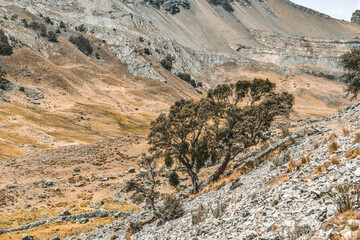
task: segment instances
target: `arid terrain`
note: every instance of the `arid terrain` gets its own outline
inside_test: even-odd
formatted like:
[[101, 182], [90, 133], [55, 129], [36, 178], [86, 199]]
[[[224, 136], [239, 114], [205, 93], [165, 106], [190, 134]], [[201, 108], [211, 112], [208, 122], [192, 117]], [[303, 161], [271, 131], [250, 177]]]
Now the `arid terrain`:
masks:
[[[125, 182], [139, 173], [137, 162], [149, 148], [147, 137], [151, 122], [161, 113], [165, 113], [175, 101], [181, 99], [200, 99], [210, 89], [220, 84], [257, 78], [268, 79], [277, 85], [277, 91], [287, 91], [295, 96], [295, 104], [288, 119], [281, 119], [273, 126], [274, 142], [280, 139], [280, 121], [289, 126], [290, 133], [321, 123], [338, 134], [344, 128], [350, 128], [352, 139], [359, 130], [350, 119], [352, 113], [344, 112], [346, 122], [340, 124], [331, 118], [345, 107], [355, 103], [345, 96], [342, 78], [344, 71], [339, 57], [349, 50], [360, 46], [360, 26], [355, 22], [340, 21], [318, 12], [295, 4], [287, 0], [223, 0], [231, 5], [217, 5], [205, 0], [144, 1], [90, 0], [55, 1], [51, 0], [0, 0], [0, 28], [7, 37], [14, 53], [0, 56], [0, 67], [5, 73], [0, 79], [0, 239], [21, 239], [24, 233], [31, 234], [37, 239], [51, 239], [57, 236], [61, 238], [79, 239], [123, 239], [123, 232], [118, 234], [113, 228], [126, 226], [128, 214], [135, 218], [143, 213], [142, 206], [135, 205], [122, 190]], [[86, 219], [55, 220], [24, 230], [18, 230], [7, 233], [1, 231], [59, 216], [65, 209], [73, 215], [93, 212], [101, 209], [109, 212]], [[229, 167], [224, 185], [248, 173], [248, 166], [243, 166], [232, 174]], [[91, 53], [86, 53], [70, 39], [83, 35], [89, 42]], [[292, 175], [279, 170], [272, 175], [274, 179], [290, 179]], [[186, 192], [191, 180], [184, 175], [180, 176], [184, 182], [182, 189]], [[204, 180], [214, 168], [208, 168], [199, 173]], [[144, 239], [151, 239], [152, 230], [144, 229]], [[161, 193], [176, 191], [168, 186], [161, 186]], [[111, 223], [112, 230], [104, 227], [106, 234], [101, 235], [102, 227]], [[56, 34], [56, 42], [49, 38], [49, 31]], [[169, 55], [171, 63], [170, 69], [164, 62]], [[80, 236], [95, 229], [96, 235]], [[190, 196], [195, 202], [189, 204], [195, 209], [196, 196]], [[278, 152], [266, 160], [275, 160]], [[344, 139], [348, 148], [352, 140]], [[117, 226], [115, 220], [126, 219]], [[45, 36], [40, 28], [41, 23], [45, 28]], [[202, 193], [216, 189], [214, 185]], [[262, 175], [255, 171], [251, 177]], [[326, 131], [321, 137], [329, 137]], [[133, 239], [141, 239], [140, 233]], [[187, 235], [176, 236], [190, 239]], [[302, 153], [296, 153], [297, 160]], [[188, 73], [189, 79], [182, 77]], [[204, 198], [211, 198], [211, 193]]]

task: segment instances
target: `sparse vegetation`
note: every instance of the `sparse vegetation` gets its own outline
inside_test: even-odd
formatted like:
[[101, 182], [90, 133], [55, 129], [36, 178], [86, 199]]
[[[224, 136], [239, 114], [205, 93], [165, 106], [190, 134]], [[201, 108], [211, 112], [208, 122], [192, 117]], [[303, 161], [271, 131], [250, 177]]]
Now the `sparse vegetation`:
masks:
[[197, 225], [202, 222], [207, 218], [208, 210], [204, 205], [200, 203], [200, 205], [194, 210], [193, 210], [191, 215], [192, 217], [192, 223], [193, 225]]
[[178, 73], [177, 76], [181, 79], [187, 82], [193, 86], [195, 89], [197, 86], [197, 85], [196, 81], [192, 79], [191, 75], [187, 73]]
[[359, 207], [360, 201], [360, 184], [358, 183], [350, 184], [352, 183], [345, 183], [343, 184], [339, 184], [332, 186], [331, 190], [330, 191], [332, 197], [334, 201], [337, 205], [337, 208], [339, 213], [343, 213], [347, 211], [352, 210]]
[[93, 50], [92, 48], [89, 40], [82, 35], [80, 35], [76, 37], [75, 36], [71, 36], [69, 39], [69, 41], [76, 45], [78, 49], [86, 55], [90, 56], [93, 52]]
[[83, 33], [87, 31], [87, 29], [84, 24], [82, 24], [80, 25], [75, 27], [75, 30], [79, 32]]
[[51, 31], [49, 31], [47, 37], [50, 42], [58, 42], [57, 36], [55, 32]]
[[178, 174], [174, 171], [172, 171], [169, 176], [169, 184], [174, 187], [178, 186], [180, 182]]
[[144, 49], [144, 53], [147, 55], [152, 55], [149, 48], [145, 47]]
[[133, 192], [131, 199], [136, 203], [140, 203], [144, 202], [153, 212], [154, 217], [161, 220], [165, 222], [171, 220], [175, 219], [182, 216], [184, 212], [181, 201], [173, 195], [166, 196], [164, 201], [163, 206], [159, 206], [157, 202], [160, 196], [160, 191], [159, 193], [158, 188], [161, 184], [160, 179], [160, 174], [162, 171], [162, 169], [157, 169], [157, 164], [155, 160], [157, 159], [152, 156], [144, 156], [142, 160], [140, 160], [138, 164], [145, 171], [142, 171], [139, 177], [142, 181], [132, 179], [126, 183], [126, 191]]
[[173, 62], [173, 58], [169, 53], [165, 58], [160, 61], [160, 63], [166, 70], [171, 71], [172, 69]]
[[47, 23], [53, 25], [53, 23], [51, 19], [50, 20], [50, 16], [49, 18], [48, 16], [44, 18], [45, 23]]
[[329, 149], [330, 153], [332, 153], [338, 150], [339, 146], [337, 142], [333, 142], [329, 145]]

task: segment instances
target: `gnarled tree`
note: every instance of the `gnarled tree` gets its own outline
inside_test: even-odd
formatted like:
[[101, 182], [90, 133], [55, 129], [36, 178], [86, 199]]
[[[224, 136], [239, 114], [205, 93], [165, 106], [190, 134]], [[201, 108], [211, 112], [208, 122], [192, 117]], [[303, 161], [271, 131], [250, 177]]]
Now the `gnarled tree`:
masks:
[[237, 155], [250, 147], [255, 146], [261, 141], [265, 139], [264, 133], [268, 131], [272, 123], [276, 117], [284, 116], [288, 116], [293, 105], [294, 101], [294, 96], [286, 92], [279, 93], [275, 93], [275, 84], [267, 80], [255, 79], [252, 81], [239, 81], [235, 84], [223, 84], [208, 92], [208, 97], [215, 108], [215, 119], [213, 145], [219, 160], [222, 159], [221, 164], [208, 180], [208, 183], [216, 181], [225, 170], [229, 162], [234, 159]]
[[191, 178], [194, 192], [198, 192], [202, 186], [199, 185], [198, 171], [209, 161], [215, 162], [222, 161], [207, 183], [216, 181], [225, 170], [229, 162], [238, 154], [248, 148], [256, 145], [265, 138], [264, 133], [268, 131], [276, 117], [288, 115], [293, 105], [294, 97], [287, 92], [275, 93], [275, 85], [268, 80], [256, 79], [252, 81], [239, 81], [235, 84], [222, 84], [209, 91], [207, 97], [198, 101], [190, 100], [182, 100], [175, 103], [171, 108], [169, 114], [161, 114], [151, 126], [151, 131], [149, 135], [150, 151], [165, 160], [165, 164], [170, 167], [174, 164], [184, 168]]
[[169, 115], [161, 114], [151, 125], [151, 131], [149, 135], [149, 142], [152, 146], [149, 151], [163, 158], [167, 167], [172, 167], [175, 163], [185, 168], [192, 181], [193, 188], [195, 192], [199, 192], [199, 181], [197, 171], [202, 168], [211, 156], [211, 148], [209, 138], [209, 122], [213, 117], [213, 107], [210, 103], [209, 99], [203, 99], [199, 101], [189, 100], [181, 100], [175, 103], [170, 109]]

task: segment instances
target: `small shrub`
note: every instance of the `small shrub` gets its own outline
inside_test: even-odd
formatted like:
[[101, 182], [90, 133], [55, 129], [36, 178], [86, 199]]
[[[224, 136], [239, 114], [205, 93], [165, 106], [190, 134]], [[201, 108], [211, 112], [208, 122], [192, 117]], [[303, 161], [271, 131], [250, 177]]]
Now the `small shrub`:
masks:
[[347, 183], [343, 183], [345, 184], [338, 184], [331, 187], [330, 193], [334, 201], [337, 205], [338, 212], [341, 213], [358, 208], [360, 203], [360, 185], [359, 183], [353, 184]]
[[47, 23], [53, 25], [53, 23], [51, 19], [50, 20], [50, 16], [49, 18], [48, 16], [44, 18], [45, 23]]
[[169, 184], [174, 187], [178, 186], [180, 182], [178, 174], [174, 171], [172, 171], [169, 176]]
[[332, 153], [338, 150], [339, 146], [337, 142], [333, 142], [329, 145], [329, 149], [331, 153]]
[[147, 55], [152, 55], [149, 48], [144, 48], [144, 53]]
[[69, 39], [69, 41], [76, 45], [78, 49], [86, 55], [91, 55], [93, 51], [93, 50], [90, 44], [90, 41], [82, 35], [80, 35], [76, 37], [72, 36]]
[[56, 35], [57, 34], [52, 31], [50, 31], [49, 30], [48, 35], [47, 37], [50, 42], [58, 42], [58, 40]]
[[160, 61], [160, 63], [166, 70], [170, 71], [172, 70], [173, 58], [169, 53], [165, 58]]
[[161, 209], [162, 219], [166, 222], [172, 220], [177, 219], [183, 216], [185, 212], [183, 208], [183, 206], [181, 200], [173, 195], [169, 195], [165, 198], [164, 202], [164, 206], [162, 210]]
[[196, 225], [204, 221], [207, 217], [208, 209], [201, 204], [200, 204], [198, 208], [193, 211], [191, 215], [192, 217], [192, 225]]
[[96, 60], [97, 58], [98, 60], [101, 59], [100, 54], [99, 53], [95, 53]]
[[80, 25], [75, 27], [75, 30], [81, 32], [86, 32], [87, 30], [87, 29], [84, 24], [82, 24]]
[[225, 212], [226, 207], [227, 209], [228, 204], [220, 201], [217, 201], [217, 205], [213, 210], [210, 206], [210, 209], [214, 218], [221, 218]]
[[40, 34], [42, 37], [46, 37], [47, 35], [47, 29], [45, 25], [43, 24], [39, 24], [38, 27], [39, 32], [40, 30]]
[[37, 30], [39, 28], [39, 24], [36, 22], [34, 21], [30, 23], [29, 27], [35, 30]]
[[141, 36], [140, 35], [139, 40], [140, 42], [144, 42], [144, 38]]
[[60, 34], [61, 32], [60, 28], [57, 28], [56, 31], [57, 34]]
[[131, 234], [134, 234], [138, 232], [142, 229], [143, 225], [143, 223], [141, 222], [130, 222], [128, 226], [127, 231], [128, 232]]
[[16, 20], [18, 18], [18, 14], [14, 14], [11, 16], [11, 20]]

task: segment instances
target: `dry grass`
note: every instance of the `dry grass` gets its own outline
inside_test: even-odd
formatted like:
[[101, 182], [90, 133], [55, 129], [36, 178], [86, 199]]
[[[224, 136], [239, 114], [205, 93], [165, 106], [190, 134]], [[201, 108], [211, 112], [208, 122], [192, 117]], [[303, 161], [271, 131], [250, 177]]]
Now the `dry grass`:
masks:
[[0, 236], [0, 240], [16, 240], [21, 239], [23, 232], [34, 236], [34, 239], [49, 240], [58, 235], [60, 238], [64, 238], [92, 231], [98, 225], [105, 225], [111, 223], [116, 219], [111, 217], [96, 219], [92, 219], [89, 223], [85, 224], [76, 223], [72, 222], [52, 223], [46, 224], [39, 227], [20, 232], [16, 232], [2, 235]]
[[343, 135], [344, 136], [349, 136], [350, 134], [350, 130], [346, 128], [344, 128], [342, 129]]
[[291, 172], [295, 171], [296, 169], [296, 161], [293, 159], [292, 158], [289, 162], [288, 167], [288, 171]]
[[84, 200], [92, 200], [93, 198], [93, 194], [81, 193], [80, 192], [77, 196], [77, 198]]
[[353, 151], [351, 158], [353, 159], [354, 158], [358, 158], [356, 157], [360, 156], [360, 149], [357, 149]]
[[353, 151], [350, 149], [348, 149], [345, 153], [345, 157], [347, 158], [351, 158], [352, 157]]
[[330, 153], [333, 153], [338, 150], [339, 146], [337, 142], [333, 142], [329, 145], [328, 149], [329, 148]]
[[284, 175], [281, 175], [271, 180], [267, 183], [266, 182], [266, 186], [277, 186], [284, 182], [286, 182], [289, 178], [290, 177], [286, 174], [282, 174]]
[[356, 133], [355, 138], [353, 142], [353, 144], [360, 143], [360, 133]]
[[334, 165], [339, 165], [340, 163], [339, 159], [335, 157], [334, 156], [331, 160], [331, 164]]
[[338, 136], [334, 133], [333, 133], [328, 137], [327, 141], [334, 141], [337, 137]]

